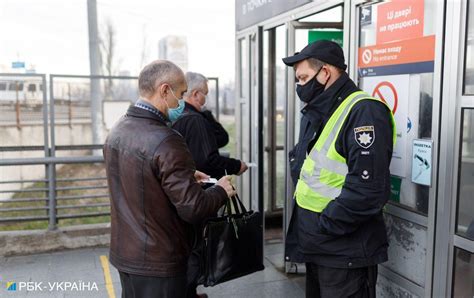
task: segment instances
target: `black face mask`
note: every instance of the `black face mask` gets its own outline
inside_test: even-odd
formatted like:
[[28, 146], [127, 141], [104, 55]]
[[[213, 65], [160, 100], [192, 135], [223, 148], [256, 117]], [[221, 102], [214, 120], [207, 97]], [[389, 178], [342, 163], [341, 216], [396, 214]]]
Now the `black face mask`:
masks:
[[327, 80], [325, 85], [318, 82], [316, 78], [320, 71], [321, 71], [322, 67], [321, 67], [315, 75], [307, 83], [303, 85], [297, 84], [296, 89], [296, 91], [301, 101], [305, 102], [306, 103], [310, 102], [311, 100], [321, 94], [324, 90], [327, 83]]

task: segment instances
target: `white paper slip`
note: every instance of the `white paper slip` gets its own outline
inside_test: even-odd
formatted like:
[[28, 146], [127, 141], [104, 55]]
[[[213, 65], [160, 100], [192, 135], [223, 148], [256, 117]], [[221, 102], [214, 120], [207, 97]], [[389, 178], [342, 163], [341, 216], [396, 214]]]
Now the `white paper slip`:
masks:
[[257, 163], [251, 162], [246, 162], [247, 167], [257, 167]]
[[201, 182], [204, 183], [215, 184], [219, 181], [215, 178], [210, 178], [206, 180], [202, 180]]

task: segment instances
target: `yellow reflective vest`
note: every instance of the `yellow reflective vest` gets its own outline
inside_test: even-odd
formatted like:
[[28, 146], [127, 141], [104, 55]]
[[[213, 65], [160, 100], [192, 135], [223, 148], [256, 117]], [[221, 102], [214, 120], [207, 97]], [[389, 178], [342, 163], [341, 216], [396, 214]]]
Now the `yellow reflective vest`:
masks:
[[[348, 96], [339, 106], [331, 116], [318, 139], [303, 163], [295, 193], [296, 202], [302, 208], [318, 213], [322, 212], [331, 200], [333, 200], [340, 195], [348, 170], [346, 159], [337, 152], [335, 148], [335, 144], [344, 123], [354, 105], [361, 100], [374, 100], [383, 102], [375, 98], [371, 97], [366, 93], [361, 91], [357, 91]], [[393, 144], [395, 144], [396, 136], [395, 121], [392, 113], [390, 113], [393, 127]]]

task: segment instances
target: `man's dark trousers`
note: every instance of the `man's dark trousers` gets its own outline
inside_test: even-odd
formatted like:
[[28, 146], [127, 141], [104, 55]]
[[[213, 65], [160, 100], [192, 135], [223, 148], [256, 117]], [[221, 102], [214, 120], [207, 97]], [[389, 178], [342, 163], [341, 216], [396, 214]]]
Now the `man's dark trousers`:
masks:
[[122, 298], [169, 298], [184, 298], [186, 295], [186, 277], [185, 275], [177, 277], [157, 277], [143, 276], [125, 273], [119, 271], [122, 288]]
[[324, 298], [352, 297], [357, 298], [375, 298], [375, 289], [377, 277], [377, 265], [368, 267], [350, 269], [348, 268], [332, 268], [319, 265], [312, 263], [306, 263], [306, 298], [315, 298], [319, 297]]

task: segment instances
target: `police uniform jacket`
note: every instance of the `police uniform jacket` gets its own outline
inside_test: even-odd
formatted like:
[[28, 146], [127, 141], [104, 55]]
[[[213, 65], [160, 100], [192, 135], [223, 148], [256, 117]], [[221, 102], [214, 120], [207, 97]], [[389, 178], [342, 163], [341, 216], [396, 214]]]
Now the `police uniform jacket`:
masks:
[[[392, 155], [393, 137], [391, 118], [389, 109], [381, 102], [370, 100], [362, 100], [353, 107], [342, 127], [335, 144], [336, 151], [346, 159], [348, 170], [342, 190], [339, 196], [330, 202], [322, 212], [318, 213], [301, 208], [293, 201], [293, 210], [286, 238], [285, 257], [287, 261], [300, 262], [309, 262], [329, 267], [340, 268], [351, 268], [364, 267], [381, 263], [387, 260], [387, 249], [388, 245], [385, 225], [383, 219], [382, 209], [390, 195], [390, 176], [389, 167]], [[360, 90], [344, 72], [337, 81], [321, 94], [313, 99], [301, 110], [302, 115], [298, 145], [289, 153], [292, 181], [296, 184], [303, 162], [320, 135], [325, 124], [342, 101], [352, 93]], [[356, 133], [360, 127], [374, 127], [369, 139], [365, 138], [361, 141], [360, 134]]]

